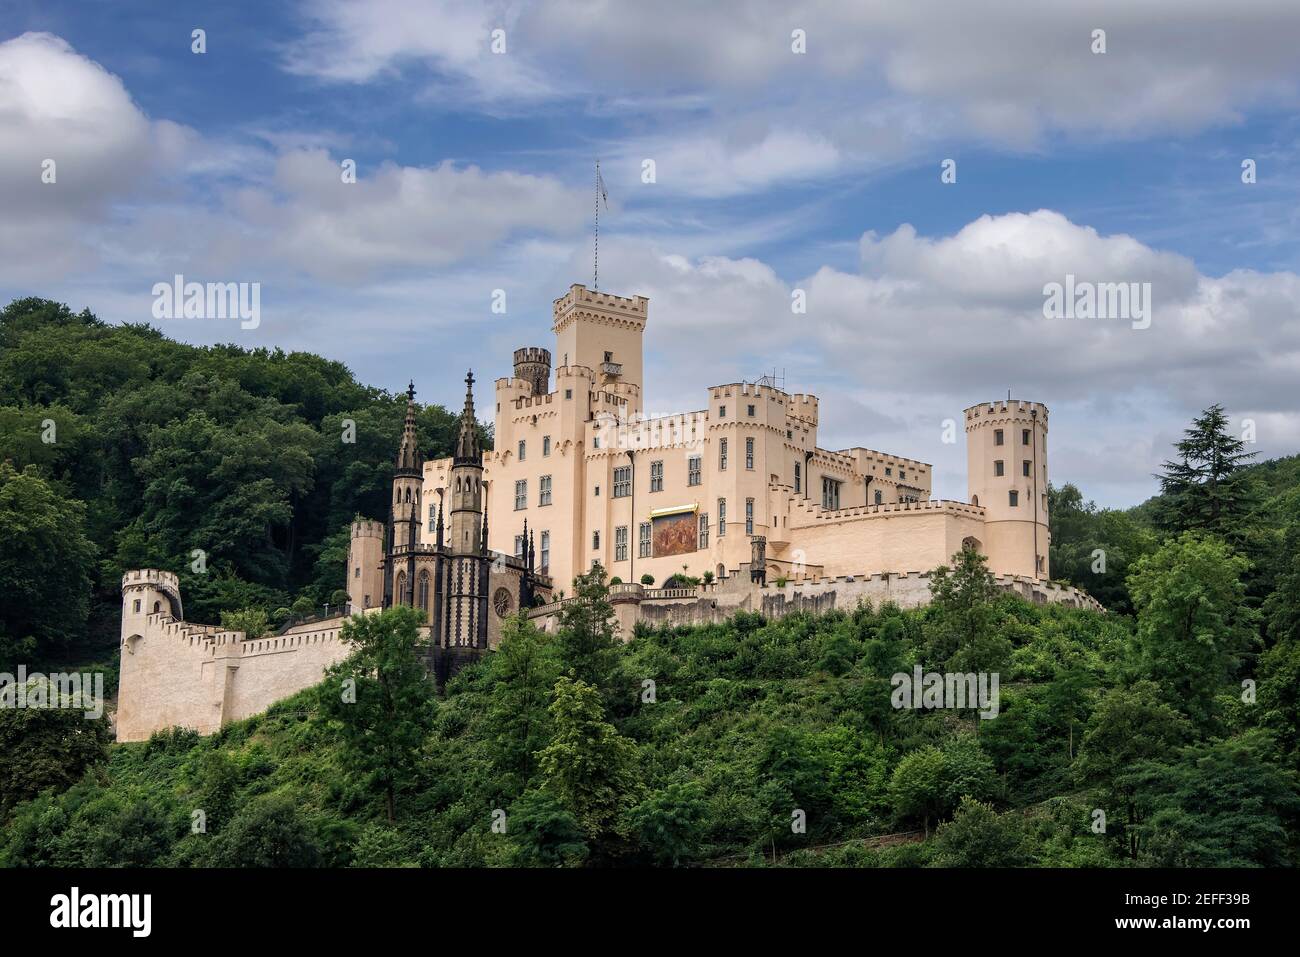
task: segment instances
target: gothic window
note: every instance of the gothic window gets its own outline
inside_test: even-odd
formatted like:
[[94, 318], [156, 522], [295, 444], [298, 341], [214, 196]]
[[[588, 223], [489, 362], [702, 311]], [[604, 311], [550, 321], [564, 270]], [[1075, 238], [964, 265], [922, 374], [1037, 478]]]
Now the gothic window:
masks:
[[727, 466], [728, 452], [728, 440], [724, 438], [719, 440], [719, 470], [726, 470]]
[[874, 504], [879, 505], [883, 503], [883, 496], [882, 491], [878, 490], [874, 492]]
[[542, 571], [547, 570], [549, 566], [550, 544], [550, 534], [548, 530], [541, 533], [540, 548], [540, 566]]
[[650, 492], [658, 492], [663, 490], [664, 474], [664, 465], [663, 461], [655, 461], [651, 463], [650, 472]]
[[726, 525], [726, 501], [724, 497], [717, 500], [718, 522], [718, 538], [725, 537]]
[[527, 509], [527, 480], [517, 480], [515, 483], [515, 510]]
[[429, 609], [429, 593], [430, 577], [427, 570], [422, 570], [419, 576], [418, 583], [418, 592], [417, 603], [419, 608], [427, 612]]
[[615, 551], [614, 560], [617, 562], [626, 561], [628, 556], [628, 530], [627, 526], [618, 526], [615, 530]]
[[600, 534], [599, 530], [593, 531], [592, 542], [592, 546], [593, 550], [599, 550], [600, 546]]
[[753, 438], [746, 438], [745, 443], [745, 458], [747, 470], [753, 470], [754, 466], [754, 451], [755, 443]]
[[688, 460], [688, 486], [700, 486], [702, 479], [702, 456], [691, 456]]
[[754, 498], [746, 498], [745, 513], [746, 535], [754, 535]]
[[749, 404], [747, 407], [747, 414], [750, 418], [755, 416], [755, 405]]
[[396, 581], [396, 593], [394, 597], [394, 604], [406, 604], [406, 576], [405, 572], [399, 572]]
[[615, 498], [626, 497], [631, 494], [631, 466], [623, 466], [614, 468], [613, 479], [613, 494]]
[[522, 534], [514, 536], [514, 555], [516, 558], [523, 559], [526, 546], [525, 538]]
[[525, 461], [526, 455], [526, 441], [521, 439], [518, 443], [518, 461]]
[[646, 558], [651, 556], [651, 523], [647, 522], [639, 523], [638, 530], [638, 557]]
[[543, 449], [542, 453], [544, 457], [549, 456], [551, 451], [551, 438], [548, 434], [543, 437]]
[[539, 483], [539, 506], [547, 506], [552, 504], [552, 476], [548, 475], [540, 476]]
[[709, 530], [709, 518], [707, 513], [701, 513], [699, 517], [699, 531], [698, 548], [703, 549], [708, 548]]
[[795, 462], [794, 465], [794, 490], [797, 494], [801, 492], [802, 477], [801, 474], [801, 463]]

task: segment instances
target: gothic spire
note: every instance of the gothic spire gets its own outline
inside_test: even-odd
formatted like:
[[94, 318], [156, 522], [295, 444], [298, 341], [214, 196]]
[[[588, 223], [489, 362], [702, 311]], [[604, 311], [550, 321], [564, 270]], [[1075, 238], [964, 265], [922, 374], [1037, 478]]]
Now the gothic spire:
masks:
[[482, 467], [482, 452], [474, 407], [472, 390], [474, 379], [471, 369], [466, 377], [466, 394], [464, 407], [460, 420], [459, 431], [454, 458], [454, 465], [469, 464]]
[[420, 476], [424, 458], [418, 447], [418, 440], [416, 428], [415, 388], [412, 380], [407, 391], [408, 400], [402, 437], [395, 463], [397, 472]]

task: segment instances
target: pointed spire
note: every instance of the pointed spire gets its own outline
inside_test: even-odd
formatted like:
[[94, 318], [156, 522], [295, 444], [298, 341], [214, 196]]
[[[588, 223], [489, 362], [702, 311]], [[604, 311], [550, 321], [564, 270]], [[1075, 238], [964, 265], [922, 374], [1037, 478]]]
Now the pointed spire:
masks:
[[419, 450], [416, 423], [415, 389], [412, 380], [407, 391], [408, 401], [405, 416], [403, 433], [395, 463], [397, 472], [418, 475], [422, 473], [423, 457]]
[[454, 464], [471, 464], [482, 467], [482, 451], [479, 437], [472, 392], [474, 378], [471, 369], [466, 377], [466, 394], [464, 407], [460, 420], [459, 433], [454, 458]]

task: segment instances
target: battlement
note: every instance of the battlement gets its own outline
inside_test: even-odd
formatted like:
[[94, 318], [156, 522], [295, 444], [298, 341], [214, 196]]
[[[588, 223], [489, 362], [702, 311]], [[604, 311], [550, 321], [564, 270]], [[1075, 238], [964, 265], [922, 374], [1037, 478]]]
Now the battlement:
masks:
[[833, 522], [852, 518], [887, 517], [919, 513], [932, 514], [938, 512], [981, 519], [986, 516], [985, 507], [951, 500], [932, 500], [917, 502], [883, 503], [879, 505], [868, 505], [850, 506], [835, 510], [826, 510], [813, 500], [791, 499], [792, 507], [804, 512], [812, 520]]
[[384, 523], [373, 520], [359, 520], [353, 522], [351, 526], [351, 535], [352, 539], [361, 538], [383, 538], [385, 533]]
[[551, 354], [549, 350], [541, 347], [522, 347], [514, 351], [514, 362], [516, 366], [526, 363], [542, 364], [549, 368], [551, 361]]
[[792, 394], [788, 396], [787, 408], [788, 414], [794, 418], [800, 419], [814, 425], [818, 423], [819, 409], [819, 400], [815, 395], [807, 394]]
[[584, 314], [589, 318], [602, 318], [623, 321], [643, 329], [648, 316], [648, 300], [645, 296], [625, 297], [586, 288], [583, 284], [573, 284], [565, 295], [555, 300], [553, 304], [553, 328], [556, 333], [572, 319]]
[[963, 410], [967, 432], [990, 422], [1017, 421], [1030, 421], [1036, 418], [1046, 427], [1049, 409], [1043, 404], [1035, 401], [1014, 400], [998, 400], [973, 406]]
[[139, 569], [128, 571], [123, 575], [121, 585], [123, 591], [131, 586], [142, 587], [154, 587], [173, 590], [179, 595], [179, 579], [175, 574], [167, 571], [155, 569]]

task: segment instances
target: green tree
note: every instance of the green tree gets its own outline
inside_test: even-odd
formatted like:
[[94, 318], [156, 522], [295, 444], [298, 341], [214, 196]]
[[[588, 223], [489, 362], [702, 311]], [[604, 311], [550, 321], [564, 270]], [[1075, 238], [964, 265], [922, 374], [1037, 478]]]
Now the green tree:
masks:
[[1182, 710], [1202, 728], [1210, 727], [1214, 719], [1215, 699], [1255, 640], [1255, 613], [1245, 604], [1245, 587], [1241, 579], [1249, 564], [1219, 539], [1188, 533], [1168, 541], [1156, 552], [1139, 560], [1128, 582], [1138, 614], [1135, 637], [1136, 667], [1160, 686], [1166, 701]]
[[942, 815], [948, 806], [948, 790], [945, 778], [945, 763], [943, 753], [931, 744], [905, 755], [895, 768], [890, 783], [891, 798], [896, 812], [903, 819], [921, 819], [927, 838], [930, 833], [930, 822]]
[[558, 633], [558, 643], [563, 666], [580, 680], [596, 687], [609, 699], [615, 690], [619, 660], [617, 635], [613, 607], [609, 601], [604, 569], [598, 563], [590, 570], [575, 577], [573, 599], [561, 609]]
[[934, 866], [967, 868], [1020, 867], [1031, 863], [1026, 848], [1027, 833], [1015, 814], [999, 814], [989, 805], [966, 796], [961, 802], [952, 820], [940, 825], [935, 834], [936, 853], [932, 862]]
[[423, 640], [418, 629], [424, 621], [420, 611], [401, 605], [379, 613], [348, 618], [339, 635], [353, 650], [347, 659], [329, 668], [319, 691], [319, 711], [339, 734], [344, 767], [364, 787], [376, 789], [384, 795], [389, 823], [396, 819], [396, 796], [416, 781], [419, 749], [432, 726], [434, 688], [422, 661]]
[[221, 612], [221, 625], [223, 629], [230, 631], [241, 631], [248, 639], [260, 638], [268, 632], [268, 617], [264, 609], [253, 607], [246, 607], [237, 611]]
[[573, 813], [550, 791], [534, 789], [527, 792], [512, 806], [507, 819], [508, 833], [512, 836], [514, 851], [511, 863], [525, 867], [555, 867], [580, 865], [587, 857], [589, 852], [584, 833]]
[[[107, 761], [110, 733], [107, 717], [86, 717], [94, 704], [86, 695], [68, 694], [44, 677], [33, 676], [26, 684], [27, 707], [18, 707], [18, 687], [12, 683], [0, 688], [0, 695], [6, 699], [0, 709], [0, 821], [5, 821], [20, 802], [30, 799], [47, 789], [62, 791], [76, 782], [89, 770]], [[44, 702], [42, 707], [29, 706], [36, 702]]]
[[697, 854], [705, 822], [707, 807], [700, 786], [694, 782], [675, 782], [662, 789], [653, 792], [629, 811], [629, 823], [643, 850], [657, 864], [675, 866]]
[[985, 559], [973, 547], [965, 546], [951, 558], [951, 566], [938, 566], [930, 575], [931, 600], [930, 613], [926, 622], [926, 659], [934, 664], [961, 671], [998, 671], [1006, 662], [1011, 650], [1010, 643], [995, 632], [996, 614], [994, 606], [998, 591]]
[[487, 681], [490, 688], [484, 730], [493, 742], [493, 762], [510, 781], [508, 788], [512, 793], [522, 793], [532, 781], [537, 754], [549, 740], [550, 725], [549, 704], [552, 690], [559, 675], [560, 665], [554, 641], [521, 616], [515, 615], [507, 619], [503, 625], [501, 643], [487, 662]]
[[637, 789], [635, 772], [636, 745], [606, 721], [599, 694], [595, 687], [579, 679], [562, 676], [554, 685], [554, 699], [550, 707], [553, 734], [551, 742], [538, 755], [538, 763], [547, 787], [575, 817], [589, 837], [594, 840], [611, 832], [621, 812], [635, 796]]
[[319, 842], [293, 800], [288, 795], [276, 794], [258, 798], [240, 812], [220, 834], [214, 837], [207, 864], [214, 867], [298, 868], [321, 866], [322, 854]]
[[85, 505], [66, 496], [42, 479], [32, 465], [18, 473], [10, 463], [0, 461], [0, 595], [0, 670], [13, 674], [19, 662], [38, 666], [63, 661], [85, 636], [96, 549], [84, 534]]
[[1164, 462], [1162, 475], [1158, 476], [1164, 498], [1158, 512], [1158, 518], [1167, 529], [1176, 532], [1199, 530], [1230, 538], [1239, 532], [1258, 500], [1252, 478], [1242, 472], [1244, 464], [1257, 453], [1244, 451], [1244, 442], [1228, 433], [1228, 418], [1220, 405], [1215, 404], [1198, 416], [1184, 433], [1184, 438], [1175, 444], [1177, 459]]
[[[1132, 770], [1142, 762], [1163, 758], [1191, 736], [1188, 722], [1172, 707], [1160, 700], [1160, 689], [1151, 682], [1142, 682], [1129, 689], [1113, 689], [1102, 698], [1092, 716], [1083, 737], [1075, 767], [1080, 781], [1097, 793], [1101, 808], [1106, 814], [1110, 833], [1128, 841], [1128, 856], [1137, 860], [1141, 842], [1139, 826], [1142, 822], [1142, 781], [1132, 776]], [[1124, 817], [1118, 823], [1115, 818], [1122, 813]]]

